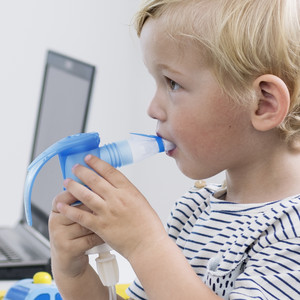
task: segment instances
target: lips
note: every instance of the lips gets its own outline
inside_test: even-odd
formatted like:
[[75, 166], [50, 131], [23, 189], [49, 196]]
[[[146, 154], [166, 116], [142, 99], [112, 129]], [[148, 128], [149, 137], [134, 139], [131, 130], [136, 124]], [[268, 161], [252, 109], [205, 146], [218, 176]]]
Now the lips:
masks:
[[169, 148], [172, 148], [168, 150], [167, 149], [165, 153], [169, 156], [172, 156], [175, 149], [176, 149], [176, 145], [170, 140], [167, 138], [166, 138], [158, 132], [155, 134], [160, 137], [164, 140], [168, 142], [169, 144]]
[[175, 146], [175, 148], [166, 152], [166, 155], [170, 156], [171, 157], [172, 157], [174, 152], [176, 148]]

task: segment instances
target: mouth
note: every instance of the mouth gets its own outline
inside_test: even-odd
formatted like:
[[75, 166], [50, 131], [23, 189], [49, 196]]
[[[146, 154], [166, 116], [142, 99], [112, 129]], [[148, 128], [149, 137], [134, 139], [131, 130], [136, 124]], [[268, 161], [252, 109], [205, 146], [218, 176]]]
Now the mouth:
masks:
[[166, 155], [171, 156], [172, 156], [173, 153], [176, 148], [176, 145], [171, 141], [167, 138], [166, 138], [159, 133], [157, 131], [156, 135], [160, 137], [164, 140], [165, 147], [166, 149], [165, 151]]
[[174, 152], [176, 151], [176, 145], [174, 148], [165, 152], [167, 156], [172, 157], [174, 156]]

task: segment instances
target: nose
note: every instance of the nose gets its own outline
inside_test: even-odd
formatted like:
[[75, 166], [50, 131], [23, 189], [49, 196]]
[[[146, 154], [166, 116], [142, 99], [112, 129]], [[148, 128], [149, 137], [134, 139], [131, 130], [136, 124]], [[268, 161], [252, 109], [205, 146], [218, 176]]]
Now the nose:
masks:
[[157, 91], [149, 105], [147, 112], [150, 117], [157, 120], [161, 121], [161, 122], [166, 120], [167, 116], [166, 109], [163, 99], [164, 98], [159, 95], [158, 91]]

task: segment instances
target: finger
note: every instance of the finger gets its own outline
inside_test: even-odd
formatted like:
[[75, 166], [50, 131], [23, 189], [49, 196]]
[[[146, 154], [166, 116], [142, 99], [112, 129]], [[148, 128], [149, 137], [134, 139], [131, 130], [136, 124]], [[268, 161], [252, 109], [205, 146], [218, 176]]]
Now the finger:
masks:
[[61, 236], [65, 236], [66, 239], [70, 240], [92, 234], [93, 232], [86, 228], [76, 223], [60, 213], [56, 213], [52, 212], [49, 219], [49, 228], [54, 231], [58, 231]]
[[[85, 186], [71, 179], [67, 179], [63, 182], [65, 187], [75, 198], [80, 200], [89, 210], [95, 213], [97, 213], [103, 209], [103, 204], [104, 206], [105, 202], [101, 197], [101, 196], [97, 194], [93, 191]], [[62, 202], [61, 202], [58, 204], [67, 204]]]
[[97, 231], [99, 224], [98, 226], [98, 221], [93, 213], [82, 210], [77, 207], [73, 207], [68, 205], [61, 202], [57, 204], [57, 208], [62, 215], [63, 215], [74, 222], [79, 224], [84, 227], [94, 232]]
[[77, 251], [75, 252], [80, 252], [83, 254], [88, 250], [94, 247], [103, 243], [103, 241], [97, 234], [93, 233], [86, 235], [72, 238], [68, 236], [64, 235], [63, 238], [63, 243], [62, 240], [62, 236], [61, 232], [57, 231], [53, 231], [51, 232], [50, 233], [50, 241], [52, 245], [56, 248], [60, 248], [60, 251], [71, 254], [72, 252]]
[[97, 171], [83, 166], [79, 164], [75, 164], [77, 165], [73, 166], [72, 171], [76, 177], [77, 177], [87, 186], [98, 194], [101, 195], [101, 191], [110, 190], [108, 189], [114, 188], [107, 180], [97, 173]]
[[77, 200], [72, 194], [67, 191], [65, 191], [59, 194], [53, 199], [52, 204], [52, 211], [54, 212], [58, 212], [57, 207], [57, 203], [62, 202], [62, 203], [71, 204], [77, 201]]
[[119, 171], [106, 162], [92, 155], [88, 155], [85, 157], [85, 161], [89, 167], [90, 166], [93, 169], [112, 185], [117, 188], [120, 188], [124, 186], [128, 185], [129, 180]]
[[84, 247], [85, 253], [88, 249], [89, 250], [96, 246], [103, 244], [104, 242], [97, 234], [93, 233], [84, 237], [83, 238], [84, 244], [88, 246], [86, 246]]

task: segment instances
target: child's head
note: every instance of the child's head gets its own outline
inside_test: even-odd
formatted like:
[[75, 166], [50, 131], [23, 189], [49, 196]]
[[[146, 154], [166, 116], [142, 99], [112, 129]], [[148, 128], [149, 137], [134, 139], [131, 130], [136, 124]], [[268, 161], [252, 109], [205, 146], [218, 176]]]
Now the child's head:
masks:
[[273, 74], [284, 81], [290, 93], [291, 103], [288, 115], [279, 127], [286, 140], [291, 141], [300, 136], [300, 39], [299, 8], [300, 4], [298, 0], [180, 0], [147, 0], [136, 16], [136, 28], [139, 36], [148, 18], [158, 19], [162, 20], [167, 33], [181, 45], [188, 41], [193, 43], [212, 68], [218, 82], [223, 91], [237, 103], [247, 105], [254, 97], [252, 85], [255, 79], [264, 74]]

